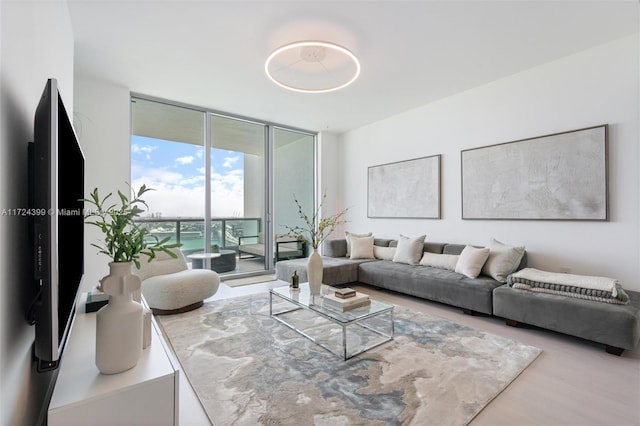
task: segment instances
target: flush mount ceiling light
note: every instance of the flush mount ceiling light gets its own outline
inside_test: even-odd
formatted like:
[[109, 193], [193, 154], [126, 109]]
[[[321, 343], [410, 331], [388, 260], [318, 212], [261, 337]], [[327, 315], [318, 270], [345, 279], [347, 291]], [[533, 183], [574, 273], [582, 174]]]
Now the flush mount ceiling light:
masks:
[[303, 41], [293, 43], [280, 47], [270, 54], [265, 63], [265, 71], [269, 78], [276, 84], [287, 89], [299, 92], [312, 93], [330, 92], [344, 88], [356, 80], [360, 72], [360, 63], [354, 54], [345, 48], [332, 43], [317, 41]]

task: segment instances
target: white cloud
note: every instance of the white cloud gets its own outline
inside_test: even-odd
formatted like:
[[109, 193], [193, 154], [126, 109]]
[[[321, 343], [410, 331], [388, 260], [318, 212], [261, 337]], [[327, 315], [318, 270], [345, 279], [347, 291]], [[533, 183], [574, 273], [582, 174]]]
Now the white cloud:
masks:
[[[157, 167], [148, 162], [132, 161], [132, 176], [136, 177], [133, 183], [134, 187], [138, 187], [144, 184], [155, 190], [144, 195], [149, 208], [148, 212], [142, 215], [159, 214], [164, 218], [179, 217], [183, 218], [190, 217], [203, 218], [205, 201], [205, 168], [198, 165], [196, 159], [202, 157], [204, 150], [198, 150], [191, 155], [175, 158], [172, 164], [164, 167]], [[234, 165], [242, 159], [237, 154], [230, 151], [223, 161], [221, 169], [222, 173], [216, 172], [213, 165], [211, 172], [211, 213], [213, 217], [242, 217], [244, 213], [244, 173], [242, 169], [233, 169]], [[153, 153], [154, 146], [132, 145], [132, 153], [143, 154]], [[190, 165], [189, 170], [181, 168], [186, 173], [179, 173], [173, 168], [175, 164]]]
[[227, 168], [231, 168], [238, 162], [240, 158], [236, 156], [237, 157], [225, 157], [222, 167]]
[[143, 155], [146, 160], [150, 160], [152, 152], [158, 148], [155, 146], [150, 145], [146, 145], [132, 144], [131, 149], [132, 154], [136, 154]]
[[[176, 217], [204, 217], [204, 202], [205, 198], [204, 175], [199, 175], [188, 177], [181, 174], [163, 169], [150, 168], [145, 170], [136, 169], [134, 175], [141, 176], [133, 182], [134, 189], [144, 184], [155, 190], [147, 193], [144, 198], [149, 207], [148, 214], [154, 213], [160, 213], [163, 218]], [[244, 184], [242, 170], [234, 170], [226, 174], [213, 174], [211, 185], [211, 213], [213, 217], [240, 217], [244, 215]]]
[[196, 157], [190, 156], [187, 156], [183, 157], [179, 157], [175, 159], [175, 162], [182, 165], [191, 164], [192, 164], [195, 158]]

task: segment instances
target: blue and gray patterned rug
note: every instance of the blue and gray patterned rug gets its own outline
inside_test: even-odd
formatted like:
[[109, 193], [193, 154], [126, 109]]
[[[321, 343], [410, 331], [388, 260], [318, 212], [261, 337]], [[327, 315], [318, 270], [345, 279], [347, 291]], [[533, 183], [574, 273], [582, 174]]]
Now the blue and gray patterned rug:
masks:
[[[211, 302], [196, 310], [182, 314], [158, 317], [187, 375], [214, 425], [431, 425], [466, 425], [541, 353], [539, 349], [477, 330], [440, 318], [399, 307], [394, 308], [395, 339], [346, 361], [327, 351], [269, 316], [268, 293]], [[315, 315], [305, 318], [305, 311], [299, 311], [308, 325], [322, 327]], [[326, 332], [334, 332], [336, 327], [328, 327]]]

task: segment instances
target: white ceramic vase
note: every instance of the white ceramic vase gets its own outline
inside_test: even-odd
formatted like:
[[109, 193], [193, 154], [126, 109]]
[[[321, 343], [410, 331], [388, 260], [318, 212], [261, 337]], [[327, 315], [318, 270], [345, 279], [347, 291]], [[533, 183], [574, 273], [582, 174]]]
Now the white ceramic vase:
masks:
[[316, 295], [320, 294], [322, 282], [323, 274], [323, 263], [322, 258], [315, 248], [308, 259], [307, 267], [307, 271], [308, 279], [310, 290], [312, 294]]
[[143, 308], [141, 304], [133, 300], [132, 294], [140, 289], [141, 283], [139, 277], [131, 273], [132, 262], [110, 262], [110, 274], [100, 280], [104, 293], [109, 295], [109, 302], [97, 312], [96, 325], [96, 365], [102, 374], [115, 374], [128, 370], [136, 365], [142, 353], [143, 343]]

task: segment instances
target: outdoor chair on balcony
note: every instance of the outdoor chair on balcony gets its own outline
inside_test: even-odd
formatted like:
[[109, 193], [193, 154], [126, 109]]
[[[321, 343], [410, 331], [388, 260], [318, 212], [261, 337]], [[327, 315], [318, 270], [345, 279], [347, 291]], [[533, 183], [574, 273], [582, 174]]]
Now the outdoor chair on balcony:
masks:
[[[274, 246], [274, 257], [275, 261], [305, 257], [306, 249], [306, 242], [288, 236], [276, 235], [276, 240]], [[265, 257], [265, 250], [264, 237], [261, 232], [258, 236], [241, 236], [237, 239], [239, 243], [238, 247], [239, 259], [244, 259], [254, 257]]]
[[204, 300], [212, 296], [217, 292], [220, 280], [218, 274], [214, 271], [206, 269], [189, 269], [185, 257], [179, 248], [171, 249], [178, 257], [174, 259], [166, 253], [159, 252], [150, 263], [144, 258], [140, 258], [140, 269], [134, 269], [134, 273], [140, 277], [143, 296], [154, 314], [161, 315], [186, 312], [202, 306]]

